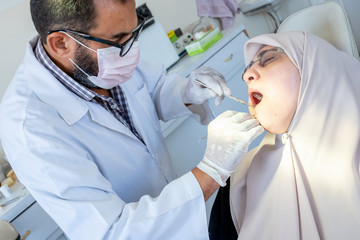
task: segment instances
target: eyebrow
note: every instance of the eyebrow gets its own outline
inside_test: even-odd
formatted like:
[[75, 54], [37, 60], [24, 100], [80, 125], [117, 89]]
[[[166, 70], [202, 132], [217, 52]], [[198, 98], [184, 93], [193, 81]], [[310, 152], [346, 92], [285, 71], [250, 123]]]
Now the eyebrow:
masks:
[[128, 33], [125, 32], [116, 34], [111, 37], [111, 39], [121, 39], [127, 36], [132, 33], [132, 31]]
[[270, 50], [274, 50], [274, 47], [272, 48], [265, 49], [261, 48], [263, 49], [259, 51], [255, 57], [257, 59], [258, 59], [260, 55], [264, 53], [266, 51]]
[[264, 49], [263, 47], [262, 50], [261, 50], [257, 53], [256, 58], [260, 57], [258, 56], [260, 55], [264, 52], [272, 48]]
[[120, 40], [125, 37], [129, 35], [130, 34], [134, 33], [140, 26], [141, 25], [137, 25], [134, 29], [129, 32], [124, 32], [113, 35], [111, 39], [120, 39]]

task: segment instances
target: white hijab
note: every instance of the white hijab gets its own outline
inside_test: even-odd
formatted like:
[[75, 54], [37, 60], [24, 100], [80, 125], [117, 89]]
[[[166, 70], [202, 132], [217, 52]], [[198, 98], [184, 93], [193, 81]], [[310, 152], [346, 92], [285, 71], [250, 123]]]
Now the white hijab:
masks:
[[287, 33], [261, 35], [249, 40], [245, 46], [245, 61], [247, 65], [260, 49], [266, 45], [282, 47], [287, 55], [299, 70], [301, 77], [301, 83], [296, 113], [286, 134], [280, 135], [267, 134], [261, 144], [246, 156], [243, 163], [237, 169], [231, 179], [230, 202], [233, 221], [241, 239], [262, 239], [287, 240], [304, 239], [308, 240], [323, 239], [360, 239], [360, 179], [359, 175], [360, 145], [360, 62], [321, 39], [306, 32], [289, 32]]

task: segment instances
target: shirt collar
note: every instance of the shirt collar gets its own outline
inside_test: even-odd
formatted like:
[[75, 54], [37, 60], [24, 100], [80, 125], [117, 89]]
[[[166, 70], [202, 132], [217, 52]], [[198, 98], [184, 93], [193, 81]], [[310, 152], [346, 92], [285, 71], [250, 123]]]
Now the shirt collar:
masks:
[[51, 72], [54, 77], [58, 80], [68, 89], [83, 99], [87, 101], [89, 101], [93, 99], [96, 95], [96, 93], [80, 84], [68, 75], [55, 64], [50, 58], [47, 54], [44, 48], [40, 39], [39, 39], [36, 45], [34, 53], [36, 57], [43, 66]]
[[54, 76], [35, 56], [35, 50], [39, 37], [35, 36], [30, 42], [27, 48], [24, 60], [21, 67], [22, 71], [22, 77], [25, 77], [30, 87], [39, 98], [42, 101], [54, 107], [68, 124], [72, 125], [83, 117], [89, 109], [88, 104], [77, 95], [65, 88]]

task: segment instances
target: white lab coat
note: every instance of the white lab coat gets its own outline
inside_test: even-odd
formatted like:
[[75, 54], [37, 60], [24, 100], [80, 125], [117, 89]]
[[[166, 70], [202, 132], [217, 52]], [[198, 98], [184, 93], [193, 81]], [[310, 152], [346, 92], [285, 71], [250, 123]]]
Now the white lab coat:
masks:
[[[24, 61], [19, 68], [3, 99], [0, 111], [0, 135], [5, 152], [16, 174], [37, 201], [71, 239], [183, 239], [208, 239], [205, 205], [201, 188], [191, 172], [175, 180], [176, 178], [159, 124], [159, 119], [165, 120], [191, 113], [182, 103], [179, 90], [186, 83], [186, 79], [174, 76], [165, 76], [163, 68], [153, 64], [141, 63], [130, 80], [122, 85], [127, 98], [135, 126], [145, 141], [146, 147], [125, 127], [100, 105], [85, 101], [68, 90], [57, 80], [38, 62], [33, 53], [33, 48], [37, 39], [33, 39], [29, 44]], [[205, 121], [210, 115], [205, 106], [199, 106], [199, 110], [206, 114], [201, 118]]]

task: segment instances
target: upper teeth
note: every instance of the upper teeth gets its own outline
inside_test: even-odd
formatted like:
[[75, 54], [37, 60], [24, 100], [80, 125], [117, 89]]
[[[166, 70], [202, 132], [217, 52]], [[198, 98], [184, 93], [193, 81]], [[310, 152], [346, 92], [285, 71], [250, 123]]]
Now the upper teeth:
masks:
[[257, 93], [256, 92], [253, 96], [260, 101], [262, 100], [262, 95], [261, 95]]

